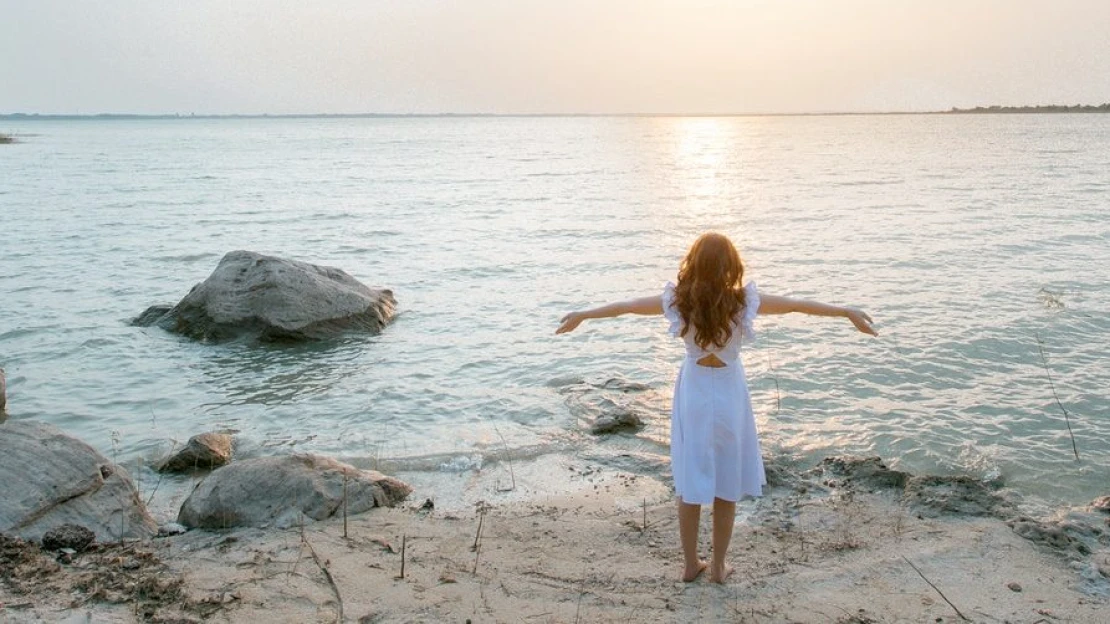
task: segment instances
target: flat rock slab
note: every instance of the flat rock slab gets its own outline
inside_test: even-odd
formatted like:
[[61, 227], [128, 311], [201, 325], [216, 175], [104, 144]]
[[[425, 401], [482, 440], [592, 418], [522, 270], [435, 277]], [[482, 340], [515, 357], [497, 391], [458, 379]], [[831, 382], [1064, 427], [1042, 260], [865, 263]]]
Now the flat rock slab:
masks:
[[90, 529], [99, 541], [110, 541], [125, 538], [144, 538], [153, 535], [157, 526], [145, 508], [130, 478], [122, 468], [113, 464], [90, 446], [50, 425], [31, 421], [8, 421], [0, 425], [0, 531], [28, 540], [38, 541], [51, 529], [68, 523]]
[[398, 480], [374, 471], [362, 470], [330, 458], [308, 453], [286, 456], [257, 458], [239, 461], [214, 471], [197, 487], [183, 504], [178, 515], [178, 523], [190, 528], [273, 527], [286, 528], [297, 525], [306, 520], [323, 520], [343, 513], [344, 485], [346, 475], [347, 514], [357, 514], [378, 506], [392, 506], [403, 500], [412, 491], [409, 486]]
[[233, 251], [223, 257], [213, 273], [203, 282], [195, 286], [178, 304], [167, 310], [165, 306], [153, 306], [131, 322], [139, 326], [156, 326], [205, 342], [219, 342], [246, 337], [266, 341], [297, 341], [326, 339], [348, 331], [378, 333], [395, 315], [396, 302], [390, 289], [371, 289], [340, 269], [269, 256], [247, 251]]

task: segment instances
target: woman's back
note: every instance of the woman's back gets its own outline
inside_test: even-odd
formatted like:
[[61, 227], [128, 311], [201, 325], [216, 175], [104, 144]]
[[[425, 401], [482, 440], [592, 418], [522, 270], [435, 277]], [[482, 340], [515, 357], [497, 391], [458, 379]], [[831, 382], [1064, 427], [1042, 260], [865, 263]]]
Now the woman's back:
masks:
[[668, 282], [664, 289], [662, 297], [663, 312], [670, 324], [668, 331], [672, 336], [684, 338], [687, 358], [696, 361], [714, 354], [725, 366], [739, 358], [741, 343], [755, 338], [753, 323], [759, 308], [760, 299], [755, 282], [749, 282], [744, 288], [744, 296], [745, 304], [733, 318], [731, 335], [724, 346], [704, 348], [698, 345], [695, 339], [696, 331], [692, 327], [682, 335], [685, 320], [675, 304], [675, 284]]

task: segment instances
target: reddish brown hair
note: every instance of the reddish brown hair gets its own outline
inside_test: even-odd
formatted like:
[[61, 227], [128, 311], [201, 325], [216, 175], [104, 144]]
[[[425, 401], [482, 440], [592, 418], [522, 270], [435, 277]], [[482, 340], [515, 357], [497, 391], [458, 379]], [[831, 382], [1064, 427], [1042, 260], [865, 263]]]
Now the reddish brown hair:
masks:
[[685, 336], [692, 326], [694, 331], [694, 342], [700, 347], [707, 350], [713, 347], [723, 347], [732, 337], [734, 318], [745, 307], [745, 297], [742, 283], [744, 268], [738, 252], [728, 238], [721, 234], [711, 232], [702, 235], [694, 243], [680, 266], [674, 304], [684, 321], [680, 336]]

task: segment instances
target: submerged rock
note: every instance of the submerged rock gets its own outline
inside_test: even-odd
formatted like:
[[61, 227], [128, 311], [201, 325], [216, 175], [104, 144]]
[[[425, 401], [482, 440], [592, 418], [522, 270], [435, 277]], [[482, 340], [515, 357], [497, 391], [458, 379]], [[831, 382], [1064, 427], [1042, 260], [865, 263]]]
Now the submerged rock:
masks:
[[593, 434], [600, 435], [626, 431], [637, 431], [643, 428], [654, 412], [662, 416], [659, 406], [662, 402], [658, 393], [647, 385], [618, 378], [610, 378], [603, 383], [597, 384], [578, 379], [558, 380], [559, 393], [564, 395], [567, 406], [574, 417], [585, 422]]
[[1100, 529], [1081, 520], [1066, 517], [1060, 518], [1036, 519], [1024, 516], [1019, 516], [1006, 522], [1016, 534], [1028, 540], [1057, 551], [1067, 556], [1090, 555], [1099, 544], [1099, 538], [1103, 533]]
[[1095, 511], [1110, 514], [1110, 496], [1102, 496], [1092, 501], [1089, 506], [1092, 511]]
[[134, 326], [147, 327], [155, 324], [174, 308], [173, 306], [165, 305], [155, 305], [149, 307], [130, 323]]
[[814, 475], [820, 477], [826, 486], [852, 486], [870, 489], [900, 489], [905, 487], [910, 477], [908, 473], [888, 468], [879, 456], [864, 457], [834, 456], [824, 458], [819, 466], [812, 471]]
[[1001, 497], [993, 487], [979, 480], [965, 476], [919, 476], [910, 478], [905, 487], [904, 500], [915, 508], [919, 514], [933, 517], [945, 514], [973, 516], [992, 516], [1004, 518], [1014, 515], [1013, 505]]
[[6, 410], [6, 379], [4, 369], [0, 367], [0, 414]]
[[180, 472], [196, 469], [211, 469], [225, 465], [231, 461], [232, 451], [232, 437], [228, 434], [209, 432], [191, 437], [186, 445], [181, 451], [165, 460], [156, 467], [159, 472]]
[[636, 431], [644, 427], [644, 421], [636, 412], [627, 406], [618, 404], [608, 399], [603, 398], [596, 404], [603, 412], [594, 420], [591, 426], [591, 433], [598, 435], [615, 433], [622, 431]]
[[183, 504], [178, 515], [178, 523], [190, 528], [225, 528], [245, 526], [258, 527], [274, 526], [284, 528], [297, 525], [306, 519], [323, 520], [343, 513], [345, 474], [346, 480], [347, 514], [358, 514], [376, 506], [392, 506], [403, 500], [412, 491], [409, 486], [398, 480], [374, 471], [362, 470], [327, 457], [308, 454], [299, 454], [288, 456], [255, 458], [238, 462], [216, 470], [197, 487]]
[[213, 273], [203, 282], [197, 285], [175, 306], [167, 310], [160, 306], [151, 307], [131, 323], [140, 326], [154, 325], [201, 341], [217, 342], [248, 336], [262, 341], [309, 340], [328, 338], [347, 331], [379, 332], [394, 317], [396, 302], [389, 289], [371, 289], [340, 269], [268, 256], [248, 251], [233, 251], [224, 256]]
[[40, 540], [50, 529], [66, 524], [74, 524], [90, 529], [98, 541], [111, 541], [123, 538], [144, 538], [154, 534], [156, 526], [139, 497], [131, 479], [121, 467], [114, 465], [90, 446], [50, 425], [29, 421], [10, 421], [0, 425], [0, 531], [29, 540]]

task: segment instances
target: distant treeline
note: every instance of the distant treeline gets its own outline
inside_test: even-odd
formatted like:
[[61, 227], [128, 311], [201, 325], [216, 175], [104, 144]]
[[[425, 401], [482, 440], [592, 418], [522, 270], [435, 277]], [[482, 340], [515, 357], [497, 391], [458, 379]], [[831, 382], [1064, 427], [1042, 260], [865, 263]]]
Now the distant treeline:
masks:
[[1110, 113], [1110, 102], [1099, 105], [1049, 105], [1027, 106], [1001, 106], [997, 105], [986, 107], [979, 107], [964, 109], [954, 107], [946, 112], [957, 114], [971, 114], [1018, 113]]

